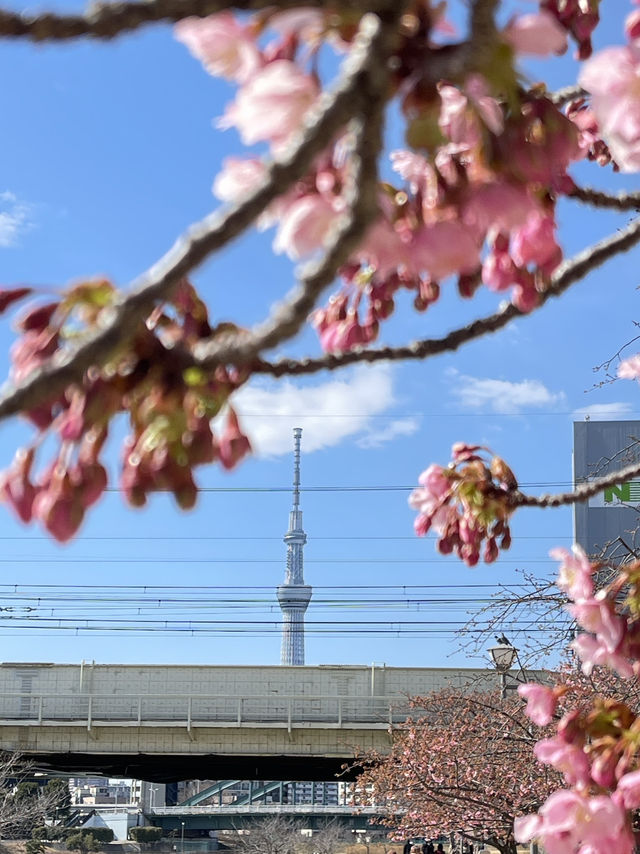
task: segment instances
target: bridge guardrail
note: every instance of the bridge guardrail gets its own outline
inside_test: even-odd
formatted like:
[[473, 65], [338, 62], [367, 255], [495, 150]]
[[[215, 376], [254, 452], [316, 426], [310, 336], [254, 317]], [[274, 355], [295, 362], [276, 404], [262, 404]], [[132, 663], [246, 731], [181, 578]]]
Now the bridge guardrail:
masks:
[[179, 805], [171, 807], [156, 807], [146, 811], [148, 815], [161, 816], [173, 816], [182, 815], [189, 816], [217, 814], [250, 815], [258, 813], [272, 814], [331, 815], [331, 816], [360, 814], [369, 815], [378, 815], [388, 810], [386, 807], [376, 806], [293, 804], [254, 804], [244, 806], [235, 806], [230, 804], [183, 808]]
[[409, 712], [407, 699], [401, 696], [377, 696], [351, 697], [327, 695], [249, 695], [237, 696], [166, 694], [48, 694], [0, 693], [0, 721], [24, 724], [84, 724], [88, 727], [107, 724], [141, 726], [162, 723], [187, 726], [250, 725], [291, 726], [295, 724], [316, 724], [338, 726], [393, 724], [404, 720]]

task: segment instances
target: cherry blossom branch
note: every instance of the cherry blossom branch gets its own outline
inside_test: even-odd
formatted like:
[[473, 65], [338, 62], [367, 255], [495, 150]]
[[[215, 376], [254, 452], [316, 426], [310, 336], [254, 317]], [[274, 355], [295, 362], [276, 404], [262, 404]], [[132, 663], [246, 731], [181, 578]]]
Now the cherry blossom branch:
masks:
[[[424, 339], [400, 347], [362, 348], [343, 353], [327, 354], [321, 357], [298, 360], [292, 359], [281, 359], [274, 362], [259, 359], [252, 367], [252, 372], [275, 376], [308, 374], [324, 370], [332, 370], [360, 362], [369, 362], [425, 359], [447, 352], [455, 351], [462, 345], [503, 328], [516, 318], [528, 316], [514, 305], [510, 304], [493, 314], [452, 331], [440, 338]], [[634, 220], [624, 229], [579, 253], [561, 264], [553, 274], [547, 290], [540, 296], [539, 309], [551, 298], [559, 296], [570, 287], [617, 254], [628, 251], [640, 241], [640, 218]], [[199, 365], [204, 366], [208, 364], [206, 360]]]
[[306, 265], [297, 288], [275, 309], [267, 320], [243, 337], [233, 332], [223, 338], [198, 344], [194, 351], [195, 365], [216, 365], [221, 363], [244, 364], [250, 363], [264, 350], [272, 348], [295, 335], [303, 325], [321, 293], [334, 279], [339, 269], [347, 260], [362, 238], [378, 212], [377, 187], [377, 159], [383, 144], [382, 134], [384, 109], [387, 94], [388, 68], [386, 60], [392, 35], [381, 28], [380, 38], [372, 46], [368, 75], [359, 88], [362, 116], [355, 120], [355, 149], [351, 158], [352, 172], [345, 195], [347, 210], [337, 221], [323, 257]]
[[583, 187], [575, 186], [572, 191], [568, 193], [568, 197], [599, 208], [611, 209], [621, 211], [638, 211], [640, 208], [640, 192], [625, 192], [617, 194], [612, 194], [587, 187]]
[[[255, 11], [267, 8], [289, 9], [300, 6], [300, 0], [134, 0], [130, 2], [98, 3], [79, 14], [59, 14], [49, 11], [34, 15], [23, 14], [0, 8], [0, 37], [25, 38], [36, 42], [49, 41], [65, 41], [82, 37], [101, 39], [111, 39], [121, 34], [134, 31], [142, 27], [159, 22], [175, 22], [190, 16], [202, 17], [227, 9]], [[339, 7], [361, 13], [372, 12], [383, 15], [394, 9], [395, 4], [390, 0], [340, 0]], [[305, 6], [335, 9], [335, 4], [327, 0], [305, 0]]]
[[[271, 164], [264, 179], [249, 196], [226, 212], [216, 211], [194, 226], [134, 284], [132, 289], [106, 316], [103, 327], [74, 350], [64, 352], [32, 373], [16, 388], [9, 388], [0, 398], [0, 419], [34, 407], [43, 400], [53, 397], [69, 385], [80, 380], [90, 366], [103, 363], [134, 334], [137, 325], [156, 300], [166, 297], [179, 282], [213, 253], [241, 234], [273, 200], [307, 172], [314, 158], [340, 129], [350, 121], [356, 109], [366, 110], [376, 84], [383, 90], [386, 71], [387, 28], [373, 14], [362, 18], [359, 31], [337, 84], [320, 98], [317, 106], [305, 119], [303, 130], [284, 156]], [[360, 154], [363, 165], [370, 169], [369, 155]], [[264, 330], [260, 330], [261, 339], [276, 340]], [[241, 347], [248, 347], [253, 338], [246, 335]], [[335, 260], [340, 264], [340, 258], [334, 247]], [[378, 91], [375, 106], [383, 95]], [[371, 123], [377, 113], [371, 110]]]
[[[190, 16], [204, 17], [227, 9], [254, 11], [266, 9], [288, 9], [300, 7], [300, 0], [120, 0], [120, 2], [92, 4], [84, 12], [73, 14], [59, 14], [49, 10], [33, 15], [0, 8], [0, 37], [25, 38], [36, 42], [49, 41], [65, 41], [85, 37], [108, 40], [151, 24], [162, 22], [173, 23]], [[342, 0], [338, 3], [328, 0], [305, 0], [305, 6], [327, 9], [334, 13], [336, 9], [364, 14], [370, 11], [383, 17], [396, 11], [397, 5], [391, 0]], [[482, 39], [493, 27], [493, 12], [499, 0], [475, 0], [472, 12]], [[470, 40], [477, 45], [477, 39]]]
[[585, 501], [606, 489], [625, 482], [634, 477], [640, 475], [640, 462], [635, 462], [615, 472], [580, 485], [574, 491], [555, 494], [546, 494], [539, 496], [530, 496], [517, 491], [512, 494], [511, 501], [514, 507], [539, 507], [544, 508], [571, 505]]

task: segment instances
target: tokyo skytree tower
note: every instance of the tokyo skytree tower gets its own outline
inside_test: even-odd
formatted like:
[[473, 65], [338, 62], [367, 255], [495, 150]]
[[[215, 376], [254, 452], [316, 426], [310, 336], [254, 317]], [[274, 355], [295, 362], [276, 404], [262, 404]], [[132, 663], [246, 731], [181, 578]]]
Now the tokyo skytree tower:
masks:
[[303, 569], [303, 548], [306, 542], [306, 535], [302, 527], [302, 512], [299, 508], [300, 498], [300, 445], [302, 432], [302, 428], [294, 428], [294, 465], [293, 502], [289, 517], [289, 528], [284, 538], [287, 548], [286, 574], [284, 584], [277, 587], [277, 594], [283, 618], [281, 657], [281, 665], [304, 665], [304, 615], [312, 595], [312, 587], [304, 584]]

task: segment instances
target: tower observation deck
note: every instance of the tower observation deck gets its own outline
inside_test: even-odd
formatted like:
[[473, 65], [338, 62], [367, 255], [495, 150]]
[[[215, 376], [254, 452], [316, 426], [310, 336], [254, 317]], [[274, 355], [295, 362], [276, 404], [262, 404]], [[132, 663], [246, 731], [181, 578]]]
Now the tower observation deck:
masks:
[[303, 549], [307, 538], [302, 526], [302, 512], [300, 508], [300, 449], [302, 428], [294, 428], [294, 472], [292, 508], [289, 515], [289, 527], [284, 539], [287, 549], [286, 573], [284, 584], [277, 587], [277, 596], [283, 616], [283, 622], [281, 656], [281, 665], [305, 665], [304, 645], [304, 615], [312, 595], [312, 587], [304, 584], [303, 565]]

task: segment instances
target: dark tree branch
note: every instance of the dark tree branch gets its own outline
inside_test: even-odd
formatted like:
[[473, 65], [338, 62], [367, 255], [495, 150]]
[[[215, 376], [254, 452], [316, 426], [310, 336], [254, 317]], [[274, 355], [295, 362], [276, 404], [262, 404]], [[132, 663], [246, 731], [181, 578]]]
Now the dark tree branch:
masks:
[[625, 192], [617, 194], [612, 194], [587, 187], [583, 187], [575, 186], [573, 190], [568, 194], [568, 198], [572, 198], [595, 207], [600, 208], [617, 210], [622, 212], [627, 211], [638, 211], [640, 208], [640, 192]]
[[[66, 351], [29, 375], [17, 388], [7, 390], [0, 398], [0, 419], [33, 408], [41, 401], [53, 398], [71, 384], [80, 381], [89, 366], [102, 364], [135, 333], [138, 324], [149, 312], [154, 302], [167, 296], [178, 283], [217, 250], [225, 246], [242, 233], [273, 200], [307, 172], [314, 158], [349, 121], [358, 107], [363, 110], [371, 93], [369, 80], [383, 81], [385, 64], [381, 47], [387, 43], [385, 29], [372, 14], [362, 19], [359, 34], [346, 61], [339, 81], [329, 93], [325, 93], [306, 118], [303, 130], [283, 158], [270, 164], [266, 177], [249, 196], [227, 211], [216, 211], [194, 226], [133, 285], [133, 289], [106, 315], [103, 327], [73, 350]], [[239, 336], [241, 346], [248, 346], [245, 337]]]

